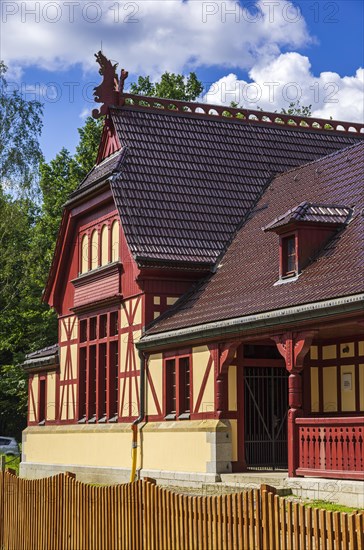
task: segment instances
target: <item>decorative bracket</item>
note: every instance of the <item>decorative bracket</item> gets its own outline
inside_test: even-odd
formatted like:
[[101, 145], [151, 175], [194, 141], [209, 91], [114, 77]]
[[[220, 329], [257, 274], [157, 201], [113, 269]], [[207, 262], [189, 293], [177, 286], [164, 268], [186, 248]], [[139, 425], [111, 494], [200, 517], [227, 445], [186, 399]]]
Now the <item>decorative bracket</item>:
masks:
[[313, 331], [293, 332], [289, 332], [276, 336], [271, 337], [276, 343], [279, 352], [285, 360], [286, 364], [286, 368], [290, 373], [299, 372], [303, 369], [303, 361], [317, 332], [312, 330]]
[[237, 349], [242, 342], [242, 340], [238, 340], [223, 344], [220, 350], [219, 363], [219, 375], [226, 373], [229, 366], [235, 354]]

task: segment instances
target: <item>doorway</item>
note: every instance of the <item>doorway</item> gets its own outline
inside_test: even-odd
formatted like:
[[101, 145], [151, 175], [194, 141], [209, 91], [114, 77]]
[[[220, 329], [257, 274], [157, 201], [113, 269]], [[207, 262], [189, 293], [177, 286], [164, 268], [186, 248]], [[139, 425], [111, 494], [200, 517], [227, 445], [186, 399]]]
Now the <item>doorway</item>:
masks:
[[244, 402], [245, 458], [248, 469], [287, 469], [287, 424], [288, 402], [288, 373], [284, 367], [244, 367]]

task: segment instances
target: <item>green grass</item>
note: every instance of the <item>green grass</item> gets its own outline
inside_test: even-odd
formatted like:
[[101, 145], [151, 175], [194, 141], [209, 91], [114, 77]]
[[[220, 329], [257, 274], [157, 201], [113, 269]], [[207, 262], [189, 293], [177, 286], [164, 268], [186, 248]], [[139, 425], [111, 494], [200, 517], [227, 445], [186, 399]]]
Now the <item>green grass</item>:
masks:
[[304, 505], [312, 508], [318, 508], [331, 511], [345, 512], [350, 513], [361, 511], [364, 510], [359, 508], [354, 508], [343, 505], [338, 504], [329, 502], [322, 500], [313, 500], [311, 501], [306, 501], [305, 500]]
[[8, 469], [13, 469], [16, 473], [16, 475], [19, 475], [20, 456], [9, 456], [5, 455], [5, 468]]

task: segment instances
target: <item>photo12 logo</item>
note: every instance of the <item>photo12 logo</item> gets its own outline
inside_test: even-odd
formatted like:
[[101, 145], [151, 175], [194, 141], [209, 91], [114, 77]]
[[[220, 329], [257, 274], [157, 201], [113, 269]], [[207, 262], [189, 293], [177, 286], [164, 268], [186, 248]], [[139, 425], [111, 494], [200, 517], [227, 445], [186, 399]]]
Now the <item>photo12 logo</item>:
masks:
[[[202, 22], [206, 23], [213, 18], [218, 18], [221, 23], [231, 22], [240, 23], [244, 22], [249, 23], [257, 23], [264, 20], [270, 23], [274, 23], [279, 18], [288, 23], [297, 23], [304, 18], [301, 7], [298, 3], [277, 1], [273, 0], [258, 2], [248, 2], [243, 5], [238, 2], [220, 2], [216, 1], [208, 2], [202, 2], [201, 8]], [[314, 22], [317, 23], [321, 21], [325, 23], [338, 23], [339, 20], [337, 16], [340, 10], [339, 6], [337, 2], [317, 2], [310, 3], [307, 7], [312, 13]]]
[[22, 23], [34, 22], [39, 23], [43, 22], [54, 24], [62, 20], [71, 23], [82, 20], [88, 23], [93, 24], [100, 22], [103, 18], [114, 23], [138, 23], [139, 20], [137, 16], [140, 10], [140, 4], [136, 2], [86, 2], [66, 1], [62, 2], [26, 1], [19, 2], [6, 0], [1, 3], [1, 21], [5, 24], [12, 18], [16, 18]]

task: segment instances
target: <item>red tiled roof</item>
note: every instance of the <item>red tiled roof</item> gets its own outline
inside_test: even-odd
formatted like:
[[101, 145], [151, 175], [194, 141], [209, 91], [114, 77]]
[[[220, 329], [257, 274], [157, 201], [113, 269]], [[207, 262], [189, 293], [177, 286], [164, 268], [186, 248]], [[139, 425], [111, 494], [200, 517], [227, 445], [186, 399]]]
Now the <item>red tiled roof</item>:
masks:
[[352, 144], [364, 136], [358, 133], [316, 130], [286, 125], [217, 116], [203, 115], [181, 111], [126, 105], [109, 110], [125, 155], [117, 177], [113, 178], [111, 185], [129, 247], [139, 263], [174, 263], [180, 265], [213, 265], [228, 243], [273, 176]]
[[350, 207], [322, 204], [315, 204], [304, 201], [284, 214], [274, 219], [274, 220], [262, 229], [265, 231], [270, 231], [286, 225], [293, 222], [300, 222], [326, 224], [331, 224], [340, 225], [348, 222], [352, 211]]
[[123, 151], [118, 151], [97, 165], [94, 166], [77, 188], [71, 195], [70, 198], [77, 195], [82, 192], [91, 187], [97, 183], [109, 177], [120, 169], [120, 167], [123, 157]]
[[[151, 327], [147, 335], [247, 315], [343, 296], [358, 294], [364, 291], [364, 248], [363, 244], [364, 204], [364, 142], [277, 176], [271, 183], [228, 249], [216, 272], [193, 292], [182, 300]], [[304, 199], [313, 204], [345, 204], [354, 210], [350, 220], [324, 248], [316, 259], [306, 267], [297, 279], [283, 284], [276, 284], [279, 280], [279, 237], [273, 233], [261, 231], [264, 227], [282, 212], [288, 211]]]

